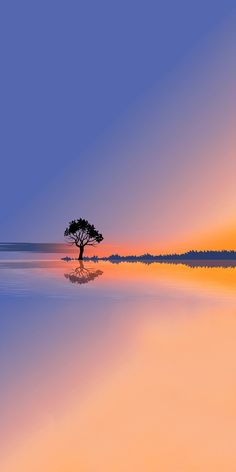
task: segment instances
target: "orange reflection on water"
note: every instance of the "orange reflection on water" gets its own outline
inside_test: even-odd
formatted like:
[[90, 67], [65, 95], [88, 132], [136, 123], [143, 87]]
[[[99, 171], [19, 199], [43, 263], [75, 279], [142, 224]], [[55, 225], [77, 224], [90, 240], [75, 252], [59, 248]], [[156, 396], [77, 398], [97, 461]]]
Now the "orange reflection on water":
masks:
[[[98, 264], [91, 261], [84, 261], [85, 268], [95, 272], [99, 269], [103, 271], [102, 277], [98, 279], [99, 285], [108, 286], [123, 286], [129, 289], [134, 288], [139, 291], [141, 287], [151, 287], [155, 288], [168, 286], [185, 289], [191, 287], [194, 289], [198, 288], [206, 291], [210, 289], [215, 290], [219, 287], [219, 294], [230, 291], [234, 293], [236, 289], [236, 263], [234, 267], [227, 266], [230, 261], [220, 261], [221, 267], [214, 266], [214, 262], [208, 261], [201, 261], [197, 262], [189, 261], [185, 263], [174, 264], [160, 263], [145, 264], [140, 262], [134, 263], [123, 262], [118, 264], [114, 263], [100, 261]], [[54, 276], [60, 279], [65, 274], [73, 273], [79, 266], [79, 260], [73, 260], [68, 262], [60, 261], [48, 261], [46, 265], [47, 270], [43, 272], [46, 277]], [[41, 270], [45, 268], [44, 263], [41, 263]]]
[[[46, 417], [41, 410], [43, 420], [36, 431], [19, 439], [18, 443], [0, 464], [1, 472], [65, 472], [69, 471], [96, 472], [147, 472], [166, 471], [236, 472], [235, 446], [236, 426], [236, 409], [235, 404], [236, 382], [235, 372], [236, 362], [236, 298], [232, 289], [235, 288], [236, 269], [194, 269], [182, 266], [155, 265], [151, 266], [127, 265], [111, 266], [103, 263], [104, 274], [99, 280], [100, 286], [113, 287], [122, 283], [132, 294], [134, 285], [138, 296], [130, 299], [124, 297], [115, 306], [111, 303], [115, 326], [118, 318], [123, 325], [120, 333], [127, 331], [127, 337], [108, 332], [109, 339], [104, 339], [104, 356], [111, 359], [109, 363], [100, 362], [98, 356], [96, 366], [92, 366], [89, 357], [85, 365], [96, 382], [87, 382], [85, 393], [81, 398], [76, 389], [61, 409], [53, 411], [53, 400], [59, 393], [51, 388], [52, 414]], [[157, 297], [142, 295], [142, 287], [158, 288]], [[80, 354], [80, 345], [73, 353], [74, 377]], [[61, 382], [62, 391], [70, 390], [72, 380], [68, 376], [66, 383]], [[54, 375], [60, 377], [61, 373], [59, 366]], [[111, 349], [112, 339], [112, 335], [116, 354]], [[102, 298], [97, 303], [105, 303]]]

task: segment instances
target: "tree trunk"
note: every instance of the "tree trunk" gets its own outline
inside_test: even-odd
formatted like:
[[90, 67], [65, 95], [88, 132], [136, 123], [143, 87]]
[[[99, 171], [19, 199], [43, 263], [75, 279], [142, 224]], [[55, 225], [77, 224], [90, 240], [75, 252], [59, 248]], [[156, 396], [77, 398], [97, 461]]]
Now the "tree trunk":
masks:
[[84, 247], [82, 244], [80, 247], [79, 260], [83, 260]]

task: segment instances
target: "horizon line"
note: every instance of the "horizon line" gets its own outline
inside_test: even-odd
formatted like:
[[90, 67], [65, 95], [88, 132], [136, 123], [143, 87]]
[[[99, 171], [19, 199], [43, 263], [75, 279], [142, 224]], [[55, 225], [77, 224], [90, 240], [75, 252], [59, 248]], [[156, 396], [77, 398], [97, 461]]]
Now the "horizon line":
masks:
[[[68, 252], [72, 252], [76, 251], [75, 247], [69, 245], [65, 242], [58, 243], [48, 242], [39, 242], [41, 243], [33, 242], [0, 242], [0, 252], [34, 252], [49, 253], [56, 252], [63, 253], [66, 248]], [[138, 255], [136, 254], [121, 255], [117, 253], [108, 255], [110, 256], [84, 256], [89, 258], [94, 257], [102, 258], [113, 257], [120, 257], [124, 258], [131, 257], [137, 258], [138, 257], [177, 257], [192, 254], [205, 254], [209, 253], [214, 254], [220, 254], [224, 253], [228, 255], [231, 254], [236, 254], [236, 249], [222, 249], [216, 250], [208, 249], [200, 250], [196, 249], [193, 249], [182, 252], [173, 252], [154, 254], [147, 252]]]

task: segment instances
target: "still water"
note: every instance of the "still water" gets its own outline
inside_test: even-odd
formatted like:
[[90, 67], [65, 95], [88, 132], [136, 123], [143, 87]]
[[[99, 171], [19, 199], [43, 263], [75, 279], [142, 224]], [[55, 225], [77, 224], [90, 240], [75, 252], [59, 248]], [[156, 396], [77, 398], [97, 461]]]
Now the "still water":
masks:
[[48, 260], [33, 260], [22, 255], [10, 259], [6, 254], [0, 263], [0, 472], [223, 472], [236, 472], [236, 268], [190, 267], [183, 265], [127, 263], [116, 264], [87, 262], [82, 265], [75, 261], [64, 262], [51, 255]]

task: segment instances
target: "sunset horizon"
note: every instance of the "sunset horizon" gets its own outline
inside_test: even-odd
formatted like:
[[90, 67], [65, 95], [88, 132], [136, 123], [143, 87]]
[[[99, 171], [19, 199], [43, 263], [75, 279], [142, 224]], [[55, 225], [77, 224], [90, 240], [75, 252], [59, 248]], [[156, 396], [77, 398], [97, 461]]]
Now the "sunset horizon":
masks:
[[236, 0], [130, 0], [108, 1], [13, 0], [1, 2], [0, 150], [1, 160], [0, 211], [0, 472], [236, 472], [235, 438], [236, 434], [236, 48]]

